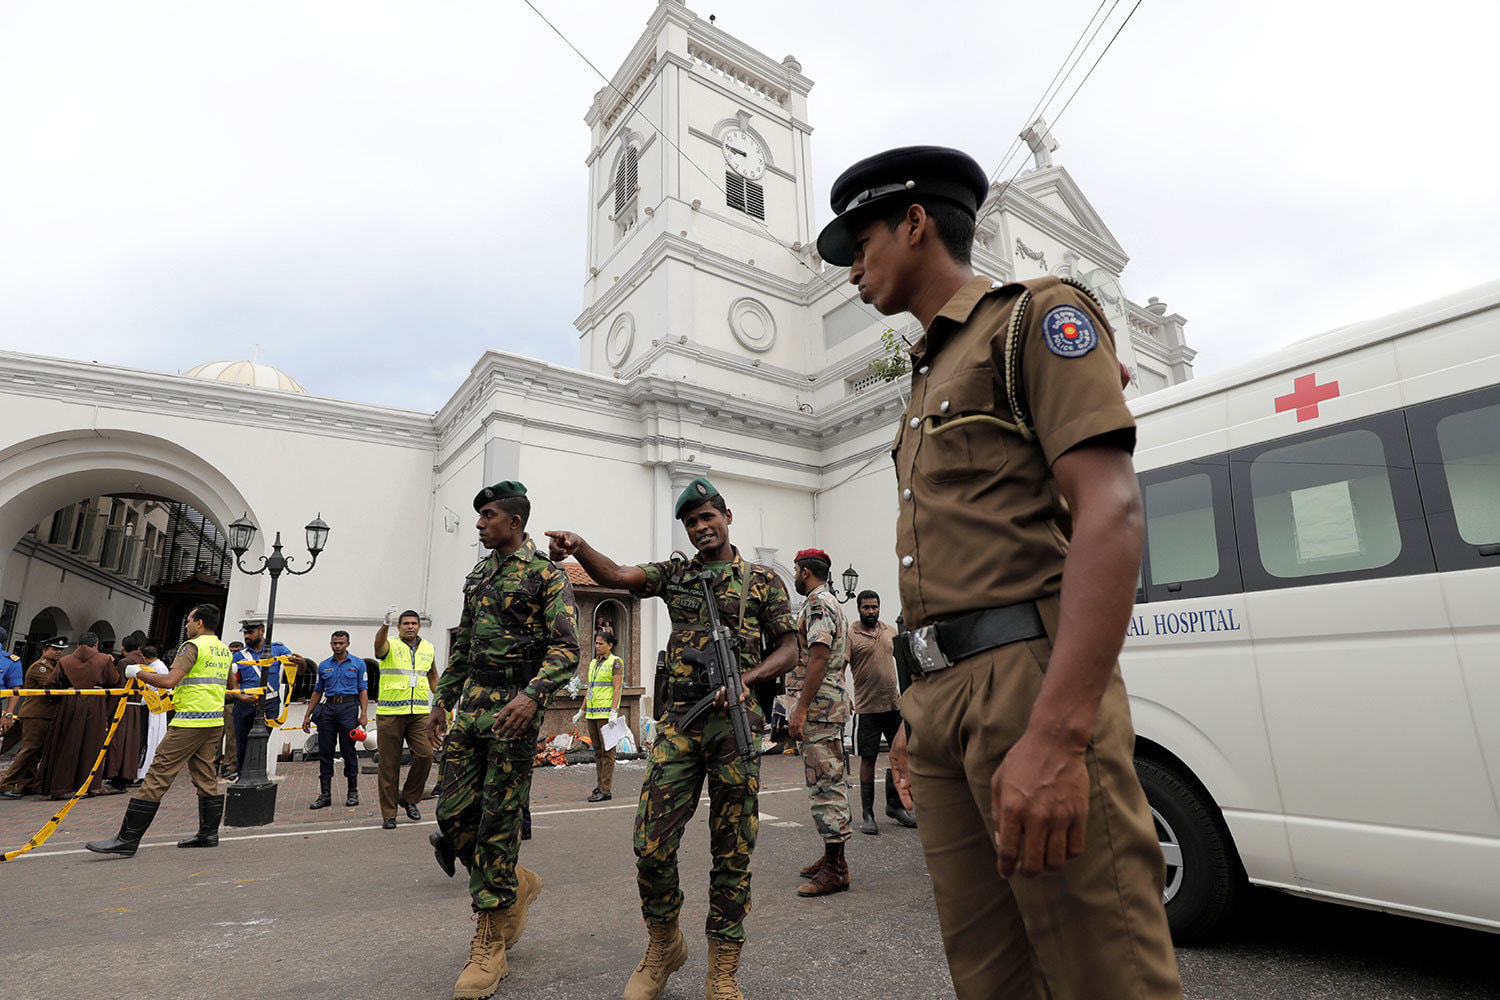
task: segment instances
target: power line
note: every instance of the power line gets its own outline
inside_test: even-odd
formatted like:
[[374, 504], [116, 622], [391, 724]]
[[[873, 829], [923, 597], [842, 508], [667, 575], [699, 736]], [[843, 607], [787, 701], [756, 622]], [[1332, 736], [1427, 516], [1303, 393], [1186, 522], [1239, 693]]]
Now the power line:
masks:
[[[1050, 100], [1054, 86], [1065, 76], [1065, 72], [1070, 74], [1073, 67], [1069, 65], [1069, 61], [1073, 59], [1074, 53], [1078, 52], [1081, 44], [1088, 48], [1083, 39], [1103, 8], [1111, 0], [1101, 0], [1080, 32], [1068, 54], [1063, 59], [1053, 77], [1027, 116], [1023, 129], [1036, 119], [1038, 113], [1046, 101]], [[991, 184], [1022, 143], [1019, 132], [999, 162], [996, 169], [990, 178]], [[1113, 12], [1113, 5], [1100, 22], [1100, 28], [1107, 19]], [[1090, 35], [1088, 44], [1092, 43], [1094, 37]], [[1116, 7], [1121, 0], [1114, 0]], [[1076, 66], [1076, 61], [1072, 64]]]
[[[1059, 121], [1120, 35], [1144, 0], [1137, 0], [1133, 6], [1078, 84], [1074, 88], [1067, 100], [1053, 118], [1053, 124]], [[1007, 180], [1006, 185], [1012, 183], [1024, 168], [1026, 162], [1023, 158], [1020, 164]]]

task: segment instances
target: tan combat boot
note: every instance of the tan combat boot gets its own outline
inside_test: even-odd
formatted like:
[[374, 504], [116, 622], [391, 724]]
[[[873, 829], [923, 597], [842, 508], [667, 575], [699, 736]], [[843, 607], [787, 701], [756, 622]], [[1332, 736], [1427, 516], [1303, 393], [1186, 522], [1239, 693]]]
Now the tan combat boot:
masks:
[[842, 843], [826, 845], [827, 854], [824, 859], [823, 867], [806, 883], [797, 889], [798, 895], [805, 898], [820, 896], [847, 890], [850, 886], [850, 877]]
[[687, 952], [685, 941], [675, 919], [668, 922], [646, 922], [649, 940], [644, 956], [627, 983], [622, 1000], [657, 1000], [663, 991], [669, 976], [685, 963]]
[[517, 886], [517, 898], [512, 907], [499, 911], [499, 927], [507, 949], [516, 945], [526, 926], [530, 907], [543, 889], [543, 881], [538, 874], [518, 864], [516, 868]]
[[499, 911], [485, 910], [476, 914], [476, 932], [471, 944], [470, 956], [454, 988], [453, 1000], [483, 1000], [494, 993], [499, 983], [509, 973], [504, 940], [499, 929]]
[[742, 946], [737, 943], [726, 942], [710, 938], [708, 942], [708, 962], [705, 986], [705, 1000], [745, 1000], [735, 980]]
[[827, 860], [826, 854], [820, 856], [813, 862], [800, 869], [799, 873], [802, 878], [808, 879], [815, 878], [823, 868]]

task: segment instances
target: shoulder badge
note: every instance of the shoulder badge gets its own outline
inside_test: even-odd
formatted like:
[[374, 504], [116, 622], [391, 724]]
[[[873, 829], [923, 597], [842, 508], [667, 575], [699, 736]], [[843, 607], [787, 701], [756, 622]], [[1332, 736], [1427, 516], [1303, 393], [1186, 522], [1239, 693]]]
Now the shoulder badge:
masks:
[[1049, 310], [1042, 319], [1042, 335], [1047, 347], [1056, 355], [1066, 358], [1082, 357], [1098, 346], [1099, 337], [1093, 323], [1083, 310], [1074, 306], [1060, 305]]

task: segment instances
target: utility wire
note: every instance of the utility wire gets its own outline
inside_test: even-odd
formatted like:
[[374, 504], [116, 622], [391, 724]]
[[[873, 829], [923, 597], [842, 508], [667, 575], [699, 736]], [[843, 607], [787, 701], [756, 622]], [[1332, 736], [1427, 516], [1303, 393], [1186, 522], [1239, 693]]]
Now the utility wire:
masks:
[[[1066, 101], [1053, 118], [1053, 125], [1061, 118], [1120, 35], [1144, 0], [1137, 0], [1133, 6], [1078, 84], [1074, 88]], [[1020, 164], [1007, 180], [1006, 185], [1012, 183], [1024, 168], [1026, 162], [1023, 158]]]
[[[1023, 126], [1023, 130], [1036, 120], [1038, 113], [1047, 101], [1051, 98], [1054, 86], [1076, 65], [1076, 59], [1071, 67], [1069, 63], [1079, 51], [1080, 45], [1087, 47], [1083, 40], [1088, 31], [1104, 7], [1111, 0], [1101, 0], [1093, 13], [1080, 32], [1068, 54], [1063, 59], [1053, 77], [1027, 116]], [[1023, 142], [1018, 132], [989, 179], [991, 184]], [[1100, 23], [1100, 28], [1113, 12], [1113, 6]], [[1093, 40], [1093, 36], [1089, 36], [1089, 45]], [[1114, 0], [1116, 7], [1121, 0]]]

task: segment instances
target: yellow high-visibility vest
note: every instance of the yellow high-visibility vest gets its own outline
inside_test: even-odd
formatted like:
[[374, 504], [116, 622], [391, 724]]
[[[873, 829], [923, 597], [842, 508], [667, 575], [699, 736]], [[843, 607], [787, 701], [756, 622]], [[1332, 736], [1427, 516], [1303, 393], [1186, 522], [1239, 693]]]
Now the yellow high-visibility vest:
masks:
[[623, 663], [617, 655], [612, 654], [601, 661], [596, 658], [591, 661], [588, 668], [588, 690], [585, 702], [585, 717], [592, 719], [607, 718], [613, 705], [613, 672], [618, 666], [623, 672]]
[[189, 728], [204, 728], [223, 725], [227, 680], [229, 675], [231, 654], [227, 646], [216, 636], [205, 634], [186, 641], [196, 647], [195, 663], [171, 693], [176, 712], [169, 726]]
[[380, 662], [377, 715], [426, 714], [430, 709], [430, 688], [427, 676], [435, 661], [435, 650], [432, 643], [420, 638], [414, 660], [412, 650], [404, 640], [397, 636], [389, 639], [387, 653]]

